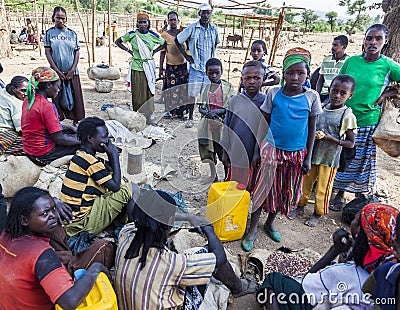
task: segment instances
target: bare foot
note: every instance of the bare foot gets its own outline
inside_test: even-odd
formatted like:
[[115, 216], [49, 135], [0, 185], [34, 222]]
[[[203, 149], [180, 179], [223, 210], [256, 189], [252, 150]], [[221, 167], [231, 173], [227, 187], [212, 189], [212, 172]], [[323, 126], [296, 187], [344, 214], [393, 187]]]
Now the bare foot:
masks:
[[291, 211], [287, 216], [287, 218], [291, 220], [295, 219], [298, 215], [303, 215], [304, 213], [304, 206], [297, 206], [297, 208]]
[[309, 219], [304, 222], [304, 224], [310, 227], [315, 227], [318, 223], [318, 222], [320, 218], [322, 216], [315, 213], [313, 213], [313, 214]]

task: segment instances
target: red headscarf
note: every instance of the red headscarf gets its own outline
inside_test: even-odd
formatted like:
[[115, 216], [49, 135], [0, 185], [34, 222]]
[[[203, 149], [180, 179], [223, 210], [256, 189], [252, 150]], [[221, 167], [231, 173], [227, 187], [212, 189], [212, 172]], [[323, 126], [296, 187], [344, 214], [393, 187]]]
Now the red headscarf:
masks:
[[367, 237], [370, 249], [364, 259], [364, 267], [373, 264], [384, 257], [392, 255], [393, 253], [392, 245], [395, 238], [396, 218], [399, 212], [397, 209], [392, 206], [381, 203], [372, 203], [367, 205], [362, 209], [360, 217], [362, 227]]

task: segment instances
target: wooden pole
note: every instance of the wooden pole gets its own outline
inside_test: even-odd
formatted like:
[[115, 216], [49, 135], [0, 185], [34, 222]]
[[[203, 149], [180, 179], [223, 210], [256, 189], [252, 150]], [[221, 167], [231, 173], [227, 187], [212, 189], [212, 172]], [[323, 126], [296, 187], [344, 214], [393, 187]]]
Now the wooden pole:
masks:
[[[232, 33], [234, 36], [235, 32], [235, 15], [233, 18], [233, 31], [232, 29], [233, 33]], [[242, 37], [242, 39], [243, 39], [243, 38]]]
[[[248, 44], [247, 51], [246, 49], [246, 54], [244, 59], [243, 64], [246, 63], [247, 59], [250, 49], [253, 37], [255, 30], [253, 27], [250, 38], [250, 40]], [[243, 43], [243, 40], [242, 41]]]
[[231, 55], [230, 53], [228, 60], [228, 82], [230, 82], [230, 78], [231, 64]]
[[[39, 40], [38, 29], [39, 31], [38, 24], [38, 19], [37, 4], [36, 0], [34, 0], [34, 4], [35, 18], [35, 23], [37, 39]], [[39, 51], [39, 55], [42, 56], [42, 54], [40, 42], [37, 43], [37, 44]]]
[[227, 24], [226, 23], [227, 17], [225, 14], [224, 24], [223, 37], [222, 44], [222, 48], [224, 45], [225, 36], [226, 28]]
[[95, 20], [96, 4], [96, 0], [92, 0], [92, 59], [94, 64], [95, 62], [95, 44], [96, 40], [95, 33]]
[[[241, 46], [243, 49], [244, 45], [245, 33], [246, 22], [246, 18], [242, 18], [242, 37]], [[251, 40], [250, 41], [251, 43]]]
[[284, 21], [285, 11], [285, 7], [282, 7], [277, 23], [275, 25], [275, 31], [273, 40], [272, 45], [271, 52], [268, 63], [271, 66], [273, 66], [273, 63], [277, 49], [279, 35]]
[[78, 0], [75, 0], [76, 11], [82, 27], [82, 31], [84, 36], [86, 49], [87, 49], [88, 58], [88, 62], [89, 68], [91, 65], [91, 59], [89, 47], [88, 40], [87, 36], [86, 36], [84, 24], [80, 13]]
[[109, 65], [111, 68], [112, 64], [112, 54], [111, 50], [112, 44], [113, 40], [112, 42], [113, 33], [111, 31], [111, 0], [108, 0], [108, 20], [109, 38], [109, 49], [108, 47], [109, 55]]
[[[44, 4], [42, 4], [42, 15], [41, 28], [41, 32], [45, 31], [44, 30], [44, 23], [45, 11]], [[39, 41], [40, 43], [40, 38]]]
[[89, 16], [89, 12], [90, 11], [86, 10], [86, 18], [87, 30], [87, 34], [88, 44], [90, 41], [90, 29]]

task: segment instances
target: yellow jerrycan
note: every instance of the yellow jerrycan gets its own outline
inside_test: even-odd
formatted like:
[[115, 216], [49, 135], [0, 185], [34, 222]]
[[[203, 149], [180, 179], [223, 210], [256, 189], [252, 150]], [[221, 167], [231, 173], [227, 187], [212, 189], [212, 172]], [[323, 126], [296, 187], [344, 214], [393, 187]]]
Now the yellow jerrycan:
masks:
[[230, 181], [226, 182], [220, 182], [212, 184], [209, 190], [208, 197], [208, 201], [206, 213], [206, 219], [213, 223], [215, 232], [219, 239], [223, 242], [238, 240], [242, 238], [245, 232], [250, 201], [250, 195], [244, 184], [239, 184], [235, 181]]
[[[98, 276], [92, 289], [89, 293], [84, 300], [76, 309], [83, 310], [95, 309], [98, 310], [118, 310], [117, 298], [112, 286], [107, 276], [101, 271]], [[55, 307], [56, 310], [63, 310], [58, 304]]]

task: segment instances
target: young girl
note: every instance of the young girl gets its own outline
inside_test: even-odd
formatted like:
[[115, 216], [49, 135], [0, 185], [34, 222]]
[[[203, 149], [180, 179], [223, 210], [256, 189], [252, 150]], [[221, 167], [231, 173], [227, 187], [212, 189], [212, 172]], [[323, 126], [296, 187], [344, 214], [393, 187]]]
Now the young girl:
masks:
[[[261, 63], [264, 68], [265, 72], [264, 79], [261, 87], [268, 86], [278, 85], [280, 81], [280, 78], [278, 74], [274, 71], [273, 71], [271, 66], [267, 64], [263, 58], [266, 54], [267, 52], [267, 48], [265, 42], [261, 40], [257, 40], [252, 43], [250, 53], [253, 59], [253, 60], [261, 62]], [[243, 81], [240, 86], [240, 91], [241, 93], [244, 88], [244, 86]]]
[[[342, 147], [350, 148], [354, 147], [354, 131], [357, 127], [355, 115], [352, 112], [351, 108], [345, 106], [346, 101], [352, 97], [355, 85], [355, 81], [350, 75], [338, 75], [332, 81], [329, 92], [329, 103], [324, 106], [322, 113], [318, 116], [317, 125], [316, 124], [317, 133], [312, 156], [312, 166], [309, 174], [305, 176], [303, 184], [303, 195], [296, 209], [288, 217], [292, 219], [298, 215], [304, 213], [304, 207], [307, 203], [314, 185], [316, 182], [314, 213], [304, 224], [311, 227], [316, 226], [321, 216], [328, 213], [330, 196], [331, 196], [334, 179], [339, 166], [340, 155], [342, 151]], [[341, 138], [345, 135], [345, 139]]]
[[385, 89], [391, 81], [400, 82], [400, 64], [381, 54], [382, 50], [388, 39], [388, 30], [386, 26], [382, 24], [375, 24], [367, 29], [363, 42], [363, 51], [362, 55], [353, 56], [347, 59], [340, 70], [339, 74], [347, 74], [353, 77], [356, 81], [356, 85], [353, 97], [345, 104], [349, 107], [351, 107], [357, 119], [357, 135], [355, 141], [357, 151], [355, 157], [350, 163], [346, 171], [337, 173], [335, 180], [334, 187], [338, 192], [330, 208], [332, 211], [340, 211], [344, 202], [344, 192], [348, 192], [356, 194], [356, 196], [374, 192], [376, 179], [376, 146], [372, 138], [374, 132], [378, 124], [381, 110], [380, 106], [384, 99], [398, 94], [397, 90]]
[[278, 210], [286, 215], [290, 210], [296, 206], [301, 196], [301, 189], [303, 174], [307, 174], [311, 167], [311, 158], [316, 128], [316, 117], [321, 111], [319, 96], [317, 92], [302, 86], [309, 72], [311, 56], [309, 51], [302, 48], [293, 48], [286, 53], [283, 63], [284, 86], [271, 88], [267, 95], [267, 99], [261, 107], [265, 118], [270, 127], [261, 146], [261, 163], [253, 193], [253, 205], [254, 211], [251, 217], [249, 229], [242, 242], [242, 246], [245, 251], [251, 251], [256, 236], [257, 226], [262, 206], [269, 214], [264, 226], [264, 230], [275, 242], [280, 242], [281, 236], [275, 227], [274, 222]]

